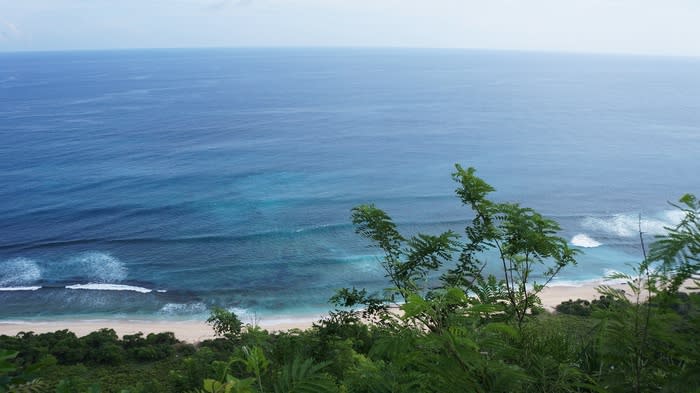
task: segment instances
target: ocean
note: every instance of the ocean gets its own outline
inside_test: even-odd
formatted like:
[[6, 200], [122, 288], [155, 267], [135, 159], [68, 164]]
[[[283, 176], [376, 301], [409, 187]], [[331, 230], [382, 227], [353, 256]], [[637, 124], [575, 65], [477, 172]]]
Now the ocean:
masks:
[[261, 317], [322, 313], [330, 308], [327, 300], [337, 288], [357, 286], [379, 291], [388, 286], [377, 260], [380, 253], [352, 231], [351, 207], [370, 202], [387, 211], [405, 233], [436, 233], [450, 228], [461, 233], [472, 216], [454, 195], [455, 183], [450, 179], [455, 163], [477, 167], [477, 173], [496, 188], [495, 200], [521, 202], [560, 222], [564, 237], [583, 250], [576, 267], [565, 270], [555, 284], [560, 285], [598, 279], [612, 271], [627, 271], [642, 259], [637, 230], [639, 217], [648, 242], [680, 218], [669, 202], [688, 192], [700, 193], [700, 58], [685, 58], [457, 50], [363, 49], [186, 49], [23, 53], [0, 53], [0, 320], [121, 317], [179, 319], [203, 318], [214, 305]]

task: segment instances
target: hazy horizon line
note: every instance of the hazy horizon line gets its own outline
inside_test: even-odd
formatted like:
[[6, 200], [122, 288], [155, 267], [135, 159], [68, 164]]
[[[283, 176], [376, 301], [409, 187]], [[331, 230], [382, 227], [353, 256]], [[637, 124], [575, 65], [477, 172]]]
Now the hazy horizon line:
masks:
[[675, 58], [682, 59], [700, 59], [700, 55], [663, 53], [643, 52], [584, 51], [552, 49], [494, 48], [472, 47], [431, 47], [409, 46], [369, 46], [353, 45], [325, 46], [318, 45], [298, 46], [286, 46], [266, 45], [252, 46], [242, 45], [238, 46], [199, 46], [167, 47], [134, 47], [112, 48], [74, 48], [52, 49], [22, 49], [4, 50], [0, 47], [0, 54], [62, 53], [81, 52], [102, 52], [137, 51], [190, 50], [237, 50], [246, 49], [277, 50], [336, 50], [340, 49], [353, 50], [436, 50], [459, 51], [504, 52], [578, 55], [589, 55], [633, 57]]

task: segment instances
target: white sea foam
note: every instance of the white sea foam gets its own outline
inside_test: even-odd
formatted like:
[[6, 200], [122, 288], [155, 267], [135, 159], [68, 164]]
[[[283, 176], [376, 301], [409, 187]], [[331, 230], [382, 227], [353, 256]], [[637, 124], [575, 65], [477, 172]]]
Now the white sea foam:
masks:
[[571, 242], [574, 246], [588, 248], [593, 248], [598, 247], [603, 244], [597, 241], [585, 234], [580, 234], [573, 236]]
[[118, 259], [107, 253], [94, 251], [79, 254], [68, 261], [75, 265], [74, 270], [77, 274], [87, 277], [91, 281], [108, 283], [112, 283], [124, 280], [127, 276], [127, 270], [123, 263]]
[[593, 279], [573, 280], [554, 280], [547, 285], [550, 287], [581, 287], [593, 285], [595, 286], [606, 285], [612, 285], [623, 284], [627, 281], [623, 279], [618, 279], [610, 280], [603, 277]]
[[[158, 314], [173, 315], [182, 315], [201, 314], [209, 312], [210, 307], [201, 302], [193, 302], [189, 303], [167, 303], [159, 310]], [[226, 310], [233, 313], [244, 323], [256, 324], [259, 318], [257, 314], [246, 309], [237, 307], [227, 307]]]
[[[583, 220], [582, 225], [587, 229], [616, 236], [629, 238], [638, 236], [640, 227], [639, 215], [633, 214], [616, 214], [609, 217], [588, 217]], [[641, 230], [645, 233], [651, 235], [660, 235], [666, 233], [665, 227], [671, 227], [678, 224], [684, 215], [681, 211], [666, 211], [656, 217], [646, 217], [642, 216], [641, 223]]]
[[598, 286], [599, 285], [608, 285], [623, 284], [627, 281], [624, 279], [607, 279], [612, 275], [621, 273], [620, 271], [613, 269], [605, 268], [599, 277], [580, 279], [564, 279], [556, 278], [550, 282], [548, 286], [555, 287], [580, 287], [592, 285]]
[[565, 280], [555, 279], [548, 284], [549, 287], [582, 287], [588, 285], [602, 283], [604, 279], [600, 277], [600, 279], [575, 280]]
[[41, 270], [35, 260], [24, 258], [14, 258], [0, 263], [0, 287], [26, 287], [41, 279]]
[[228, 310], [228, 311], [233, 313], [240, 317], [253, 316], [254, 314], [255, 313], [250, 313], [247, 309], [236, 307], [230, 307], [226, 309]]
[[66, 289], [87, 290], [95, 290], [118, 291], [132, 291], [142, 293], [149, 293], [153, 291], [150, 289], [136, 286], [115, 284], [95, 283], [89, 283], [87, 284], [79, 284], [69, 285], [65, 287]]
[[23, 286], [21, 287], [0, 287], [0, 292], [5, 291], [35, 291], [42, 288], [42, 286]]
[[204, 303], [198, 302], [193, 303], [168, 303], [163, 306], [159, 311], [160, 314], [172, 315], [185, 314], [194, 314], [203, 313], [207, 311], [207, 307]]
[[233, 313], [238, 317], [240, 321], [246, 324], [254, 325], [254, 326], [258, 325], [260, 321], [260, 317], [257, 312], [238, 307], [228, 307], [227, 310]]

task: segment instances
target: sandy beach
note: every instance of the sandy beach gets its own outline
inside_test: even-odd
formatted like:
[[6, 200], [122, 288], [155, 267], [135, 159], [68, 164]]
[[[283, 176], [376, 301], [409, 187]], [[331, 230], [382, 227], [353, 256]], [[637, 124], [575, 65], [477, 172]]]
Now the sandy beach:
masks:
[[[43, 333], [66, 329], [71, 330], [79, 336], [83, 336], [102, 328], [113, 328], [119, 336], [141, 332], [145, 334], [164, 332], [173, 332], [178, 339], [192, 343], [215, 338], [211, 326], [204, 321], [194, 320], [167, 320], [123, 319], [116, 318], [114, 319], [97, 319], [77, 320], [73, 319], [36, 321], [0, 321], [0, 335], [15, 335], [20, 332], [28, 332]], [[321, 316], [315, 317], [304, 317], [273, 320], [262, 320], [258, 322], [259, 326], [270, 331], [287, 331], [293, 329], [305, 329], [311, 327], [312, 323], [321, 318]]]
[[596, 288], [603, 285], [616, 289], [624, 290], [629, 293], [629, 289], [626, 284], [605, 282], [606, 281], [597, 281], [593, 282], [588, 282], [584, 284], [575, 286], [569, 285], [554, 285], [546, 287], [540, 294], [542, 305], [549, 311], [553, 311], [556, 306], [564, 301], [580, 299], [590, 300], [597, 299], [600, 295]]
[[[36, 333], [52, 332], [57, 330], [68, 329], [81, 336], [102, 328], [113, 328], [119, 336], [141, 332], [145, 334], [169, 331], [174, 333], [178, 339], [189, 342], [197, 342], [214, 337], [211, 327], [203, 321], [193, 320], [167, 320], [125, 319], [114, 318], [116, 319], [102, 319], [80, 320], [71, 319], [61, 320], [29, 321], [0, 321], [0, 335], [15, 335], [20, 332], [32, 331]], [[555, 306], [562, 302], [570, 299], [574, 300], [578, 298], [592, 300], [599, 296], [596, 287], [605, 283], [601, 281], [586, 283], [579, 286], [552, 286], [545, 288], [541, 294], [541, 298], [544, 306], [548, 310], [553, 311]], [[256, 322], [261, 327], [270, 331], [285, 331], [296, 328], [303, 329], [311, 327], [312, 323], [320, 319], [323, 315], [307, 315], [291, 318], [269, 319], [262, 319]], [[625, 289], [626, 285], [613, 283], [612, 287]], [[244, 324], [251, 322], [243, 320]]]

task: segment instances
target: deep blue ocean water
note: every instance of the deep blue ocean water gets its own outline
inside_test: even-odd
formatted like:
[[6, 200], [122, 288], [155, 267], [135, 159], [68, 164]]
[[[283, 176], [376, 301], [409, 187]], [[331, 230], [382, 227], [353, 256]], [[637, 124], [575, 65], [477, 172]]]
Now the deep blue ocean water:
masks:
[[495, 199], [522, 202], [561, 222], [564, 237], [586, 247], [577, 267], [564, 272], [559, 283], [599, 278], [611, 270], [624, 270], [641, 259], [637, 228], [639, 213], [649, 240], [679, 217], [667, 203], [686, 192], [700, 192], [700, 59], [448, 50], [278, 49], [210, 49], [0, 54], [0, 319], [52, 318], [66, 316], [129, 316], [164, 318], [200, 318], [212, 304], [266, 316], [328, 310], [327, 300], [336, 288], [353, 285], [378, 290], [386, 286], [374, 249], [352, 231], [350, 208], [371, 201], [391, 214], [406, 233], [461, 230], [471, 217], [455, 196], [450, 174], [455, 163], [473, 167], [498, 190]]

